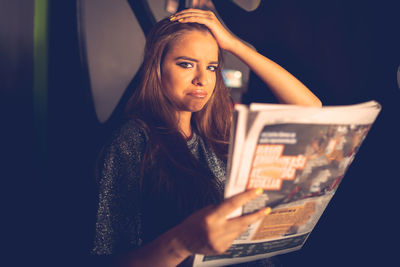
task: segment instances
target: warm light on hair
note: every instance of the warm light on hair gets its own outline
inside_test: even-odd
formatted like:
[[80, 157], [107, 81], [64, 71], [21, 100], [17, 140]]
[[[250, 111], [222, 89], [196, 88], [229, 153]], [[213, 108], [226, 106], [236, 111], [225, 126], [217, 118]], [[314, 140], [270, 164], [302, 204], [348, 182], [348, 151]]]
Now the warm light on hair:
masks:
[[[148, 123], [152, 124], [156, 127], [165, 127], [169, 130], [179, 132], [176, 117], [176, 108], [172, 102], [168, 100], [162, 89], [161, 65], [164, 57], [173, 43], [184, 34], [189, 31], [198, 31], [211, 33], [205, 25], [194, 23], [188, 23], [170, 22], [169, 19], [164, 19], [156, 24], [148, 35], [144, 53], [144, 58], [141, 73], [141, 82], [128, 102], [126, 112], [129, 117], [138, 117], [143, 119]], [[223, 78], [221, 73], [222, 65], [222, 53], [219, 49], [218, 62], [219, 67], [216, 73], [216, 82], [214, 91], [208, 102], [201, 111], [193, 113], [192, 120], [192, 125], [199, 133], [202, 137], [206, 139], [218, 154], [222, 154], [219, 145], [226, 145], [229, 134], [231, 110], [231, 102], [228, 90], [223, 83]]]

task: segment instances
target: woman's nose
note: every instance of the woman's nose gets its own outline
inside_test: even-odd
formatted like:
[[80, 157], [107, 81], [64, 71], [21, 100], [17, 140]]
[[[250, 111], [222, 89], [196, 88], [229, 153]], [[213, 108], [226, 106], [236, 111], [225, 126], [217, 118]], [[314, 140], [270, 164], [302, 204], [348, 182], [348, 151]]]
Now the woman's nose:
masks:
[[207, 84], [207, 80], [206, 71], [199, 69], [196, 72], [196, 74], [193, 80], [193, 84], [199, 86], [205, 86]]

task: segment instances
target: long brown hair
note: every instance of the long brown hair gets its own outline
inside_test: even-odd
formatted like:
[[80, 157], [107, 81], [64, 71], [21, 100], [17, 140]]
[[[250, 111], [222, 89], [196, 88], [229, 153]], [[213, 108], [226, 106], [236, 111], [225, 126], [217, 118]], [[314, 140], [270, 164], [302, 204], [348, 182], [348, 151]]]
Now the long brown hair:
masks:
[[[144, 54], [144, 58], [140, 74], [141, 82], [127, 103], [126, 111], [127, 117], [136, 117], [138, 116], [157, 127], [165, 127], [172, 131], [179, 132], [175, 113], [176, 107], [171, 103], [163, 92], [161, 80], [161, 67], [163, 59], [173, 41], [177, 39], [188, 31], [198, 31], [211, 33], [205, 25], [194, 23], [188, 23], [170, 22], [167, 18], [157, 23], [149, 34], [147, 38]], [[219, 50], [218, 64], [219, 68], [216, 72], [216, 82], [214, 91], [208, 102], [201, 111], [193, 113], [192, 120], [192, 125], [195, 129], [209, 144], [218, 155], [222, 157], [226, 156], [226, 146], [229, 135], [231, 119], [231, 101], [228, 90], [224, 85], [221, 70], [223, 66], [222, 52]]]
[[[179, 130], [176, 114], [176, 108], [163, 92], [161, 78], [161, 66], [164, 57], [175, 40], [189, 31], [210, 32], [206, 26], [195, 23], [188, 23], [170, 22], [167, 18], [156, 24], [148, 35], [144, 55], [144, 59], [141, 70], [141, 82], [128, 102], [126, 109], [127, 116], [143, 122], [148, 131], [149, 138], [145, 154], [142, 163], [142, 180], [143, 202], [145, 206], [144, 221], [145, 242], [151, 240], [167, 229], [178, 223], [192, 212], [207, 205], [216, 203], [221, 200], [221, 182], [213, 176], [212, 172], [195, 158], [188, 149], [186, 141]], [[216, 84], [212, 95], [202, 110], [193, 113], [191, 122], [193, 129], [211, 148], [221, 159], [226, 159], [228, 138], [230, 130], [231, 116], [231, 102], [228, 90], [224, 85], [221, 72], [222, 64], [222, 54], [220, 49], [218, 59], [219, 67], [216, 72]]]

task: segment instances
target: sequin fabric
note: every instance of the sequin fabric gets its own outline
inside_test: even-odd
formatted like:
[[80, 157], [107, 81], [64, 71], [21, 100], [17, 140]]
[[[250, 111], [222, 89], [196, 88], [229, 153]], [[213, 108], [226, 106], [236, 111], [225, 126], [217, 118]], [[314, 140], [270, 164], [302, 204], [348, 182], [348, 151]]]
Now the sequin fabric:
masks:
[[[109, 142], [104, 147], [100, 156], [97, 176], [99, 184], [99, 191], [97, 215], [94, 243], [91, 254], [96, 255], [115, 255], [121, 252], [134, 249], [140, 247], [143, 243], [142, 223], [143, 219], [143, 215], [140, 194], [140, 169], [142, 160], [146, 147], [148, 136], [144, 127], [136, 121], [132, 120], [126, 123], [115, 132]], [[199, 135], [193, 134], [192, 138], [187, 142], [188, 148], [201, 164], [209, 168], [216, 178], [220, 180], [222, 185], [225, 183], [226, 165], [224, 161], [220, 160]], [[232, 266], [242, 267], [281, 266], [278, 259], [274, 258], [267, 259], [235, 265]], [[192, 256], [178, 266], [191, 266]], [[222, 195], [224, 188], [219, 188]]]
[[[110, 255], [131, 249], [139, 248], [143, 242], [142, 224], [143, 216], [140, 193], [140, 171], [142, 159], [145, 151], [148, 138], [146, 131], [142, 125], [131, 119], [115, 132], [109, 143], [104, 146], [99, 162], [98, 176], [99, 180], [99, 191], [97, 215], [94, 244], [91, 254], [100, 255]], [[200, 136], [193, 134], [192, 138], [187, 142], [188, 148], [199, 161], [211, 170], [215, 177], [223, 182], [225, 178], [226, 163], [220, 160]], [[224, 188], [220, 188], [221, 194]]]

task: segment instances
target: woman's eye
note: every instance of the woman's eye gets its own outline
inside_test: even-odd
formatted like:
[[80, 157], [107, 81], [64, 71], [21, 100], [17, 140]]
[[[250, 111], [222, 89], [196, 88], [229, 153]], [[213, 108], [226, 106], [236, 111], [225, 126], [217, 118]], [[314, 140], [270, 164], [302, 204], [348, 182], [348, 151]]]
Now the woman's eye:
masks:
[[189, 68], [193, 67], [193, 64], [188, 62], [181, 62], [177, 64], [179, 66], [183, 68]]
[[209, 70], [213, 72], [215, 72], [217, 70], [218, 66], [209, 66], [208, 69]]

